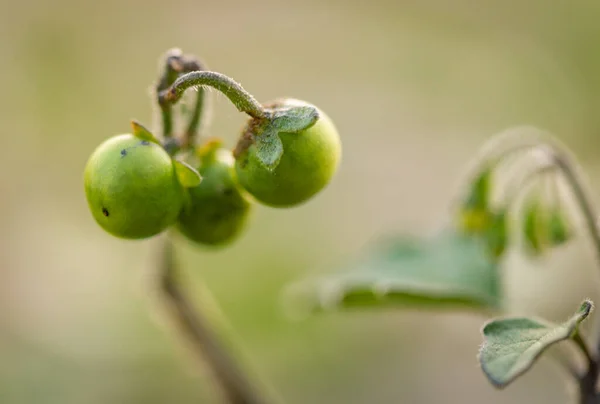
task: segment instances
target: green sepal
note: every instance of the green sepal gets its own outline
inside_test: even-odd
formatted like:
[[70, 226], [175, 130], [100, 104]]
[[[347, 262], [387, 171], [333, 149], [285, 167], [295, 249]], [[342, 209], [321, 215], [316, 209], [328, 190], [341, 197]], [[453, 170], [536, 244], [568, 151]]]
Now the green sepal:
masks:
[[319, 118], [319, 114], [318, 109], [312, 106], [293, 106], [291, 107], [279, 108], [274, 110], [271, 119], [271, 126], [279, 132], [295, 133], [307, 129], [316, 123]]
[[256, 138], [255, 142], [256, 152], [256, 156], [261, 164], [268, 170], [271, 171], [275, 169], [279, 163], [283, 154], [283, 143], [279, 137], [278, 132], [274, 127], [268, 124], [263, 127], [261, 132]]
[[503, 388], [530, 369], [543, 352], [552, 345], [571, 338], [577, 333], [579, 324], [588, 317], [593, 307], [593, 303], [587, 299], [581, 305], [579, 309], [572, 317], [562, 324], [553, 324], [541, 320], [523, 317], [517, 318], [496, 319], [489, 322], [482, 329], [484, 341], [479, 353], [479, 360], [482, 370], [493, 385], [499, 388]]
[[191, 188], [200, 185], [202, 178], [198, 171], [188, 164], [182, 161], [173, 159], [174, 165], [178, 179], [181, 185], [186, 188]]
[[160, 144], [160, 141], [144, 126], [139, 122], [133, 119], [131, 122], [132, 131], [134, 136], [142, 140], [148, 141], [153, 143]]

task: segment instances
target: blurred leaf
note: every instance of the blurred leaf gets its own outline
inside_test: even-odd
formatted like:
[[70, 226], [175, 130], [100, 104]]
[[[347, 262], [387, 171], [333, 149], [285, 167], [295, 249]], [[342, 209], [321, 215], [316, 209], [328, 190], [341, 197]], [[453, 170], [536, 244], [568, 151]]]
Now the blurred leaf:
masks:
[[548, 222], [549, 241], [552, 246], [558, 246], [563, 244], [570, 240], [572, 236], [567, 216], [560, 207], [556, 207], [549, 213]]
[[361, 260], [350, 264], [342, 270], [312, 281], [303, 281], [290, 288], [292, 303], [297, 303], [299, 309], [307, 309], [310, 313], [333, 308], [400, 306], [432, 306], [436, 308], [464, 306], [474, 309], [498, 309], [502, 300], [498, 268], [488, 252], [485, 240], [470, 236], [465, 236], [448, 228], [429, 239], [397, 238], [391, 242], [381, 245]]
[[291, 107], [275, 109], [271, 124], [279, 132], [299, 132], [310, 127], [316, 123], [319, 117], [318, 111], [315, 107], [309, 106], [295, 106]]
[[528, 370], [545, 350], [554, 344], [572, 337], [577, 330], [578, 325], [588, 316], [592, 309], [592, 302], [586, 300], [572, 317], [562, 324], [556, 325], [529, 318], [513, 318], [493, 320], [485, 325], [482, 331], [484, 338], [484, 343], [479, 354], [479, 358], [482, 369], [491, 383], [498, 387], [504, 387]]
[[492, 170], [493, 166], [487, 166], [475, 177], [471, 184], [466, 197], [462, 205], [459, 209], [460, 229], [467, 234], [476, 235], [480, 235], [484, 234], [492, 223], [494, 219], [490, 203], [490, 196], [492, 184]]
[[537, 193], [533, 196], [528, 196], [528, 198], [525, 202], [522, 213], [523, 221], [523, 235], [526, 251], [535, 256], [542, 254], [546, 246], [545, 231], [544, 214], [543, 207]]
[[140, 123], [132, 119], [131, 123], [133, 134], [133, 135], [142, 140], [144, 140], [158, 144], [160, 144], [160, 143], [149, 130]]
[[471, 184], [471, 187], [465, 203], [465, 207], [478, 210], [487, 210], [489, 207], [492, 182], [492, 170], [493, 166], [487, 166], [481, 171]]
[[197, 170], [196, 170], [188, 164], [182, 161], [174, 160], [174, 164], [179, 181], [183, 187], [190, 188], [198, 186], [201, 182], [202, 179], [200, 175]]

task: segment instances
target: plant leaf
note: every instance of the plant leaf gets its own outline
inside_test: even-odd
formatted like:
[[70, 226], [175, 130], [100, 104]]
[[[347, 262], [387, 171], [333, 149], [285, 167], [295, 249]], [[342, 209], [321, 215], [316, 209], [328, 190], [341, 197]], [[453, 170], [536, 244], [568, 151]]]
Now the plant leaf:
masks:
[[155, 138], [155, 137], [149, 130], [136, 120], [132, 120], [131, 125], [134, 136], [140, 139], [152, 142], [158, 144], [160, 144], [159, 140]]
[[483, 371], [491, 383], [499, 388], [504, 387], [528, 370], [545, 350], [554, 344], [572, 337], [577, 330], [578, 326], [590, 313], [593, 305], [591, 301], [585, 300], [577, 312], [564, 323], [557, 325], [530, 318], [512, 318], [492, 320], [483, 327], [484, 342], [479, 354], [479, 360]]
[[289, 132], [293, 133], [301, 131], [308, 128], [316, 123], [319, 117], [319, 112], [314, 106], [297, 106], [281, 108], [274, 111], [271, 124], [278, 132]]
[[427, 239], [415, 239], [398, 237], [394, 240], [373, 250], [361, 260], [349, 264], [346, 268], [313, 280], [306, 280], [293, 285], [289, 290], [289, 303], [298, 305], [297, 309], [314, 313], [332, 308], [359, 308], [389, 306], [444, 307], [466, 307], [477, 310], [497, 310], [501, 305], [501, 295], [500, 280], [497, 266], [493, 258], [488, 252], [486, 240], [462, 234], [450, 229], [446, 229]]
[[183, 187], [190, 188], [198, 186], [201, 182], [202, 178], [198, 171], [188, 164], [182, 161], [178, 160], [174, 160], [174, 164], [177, 176], [179, 181]]
[[284, 152], [282, 142], [278, 135], [278, 131], [273, 126], [269, 125], [264, 127], [263, 131], [256, 138], [255, 144], [256, 150], [256, 155], [260, 163], [266, 168], [271, 171], [276, 168]]

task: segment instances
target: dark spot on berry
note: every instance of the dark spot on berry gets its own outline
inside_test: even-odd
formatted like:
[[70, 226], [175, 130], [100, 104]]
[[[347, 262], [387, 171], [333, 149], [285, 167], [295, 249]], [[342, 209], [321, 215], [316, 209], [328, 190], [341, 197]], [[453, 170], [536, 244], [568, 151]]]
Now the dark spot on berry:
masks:
[[233, 194], [234, 190], [231, 188], [226, 188], [223, 192], [224, 195], [227, 196], [231, 196]]
[[108, 217], [109, 215], [109, 213], [107, 209], [106, 208], [102, 208], [102, 212], [105, 217]]
[[146, 140], [142, 140], [140, 143], [140, 145], [144, 145], [145, 146], [150, 145], [150, 142]]
[[122, 157], [126, 156], [127, 155], [127, 151], [126, 149], [122, 149], [120, 153]]

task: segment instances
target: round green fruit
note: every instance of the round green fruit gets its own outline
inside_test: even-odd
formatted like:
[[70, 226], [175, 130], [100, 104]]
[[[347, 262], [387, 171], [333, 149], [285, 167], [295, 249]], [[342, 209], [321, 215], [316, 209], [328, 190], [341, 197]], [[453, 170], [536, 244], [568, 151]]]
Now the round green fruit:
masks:
[[119, 238], [132, 239], [142, 239], [157, 235], [175, 223], [183, 205], [184, 197], [183, 189], [177, 178], [172, 159], [162, 147], [155, 143], [140, 139], [130, 134], [123, 134], [110, 138], [97, 147], [88, 160], [84, 173], [84, 184], [87, 201], [95, 221], [106, 231]]
[[234, 159], [230, 151], [221, 147], [220, 141], [211, 141], [199, 150], [200, 164], [198, 170], [203, 179], [200, 185], [189, 189], [190, 204], [181, 211], [177, 225], [181, 233], [196, 243], [211, 246], [220, 246], [227, 245], [237, 239], [245, 227], [251, 212], [251, 203], [248, 195], [237, 182], [234, 166]]
[[[248, 123], [236, 150], [236, 171], [241, 185], [257, 200], [265, 205], [277, 208], [292, 207], [306, 202], [327, 186], [337, 171], [341, 158], [341, 141], [336, 127], [331, 119], [322, 111], [318, 109], [318, 118], [315, 124], [301, 131], [294, 133], [279, 132], [279, 136], [283, 146], [283, 154], [276, 167], [272, 170], [267, 169], [259, 160], [257, 156], [257, 149], [253, 142], [257, 135], [253, 132], [257, 125], [257, 120], [251, 119]], [[266, 106], [273, 109], [291, 106], [312, 105], [303, 101], [291, 99], [283, 99]]]

